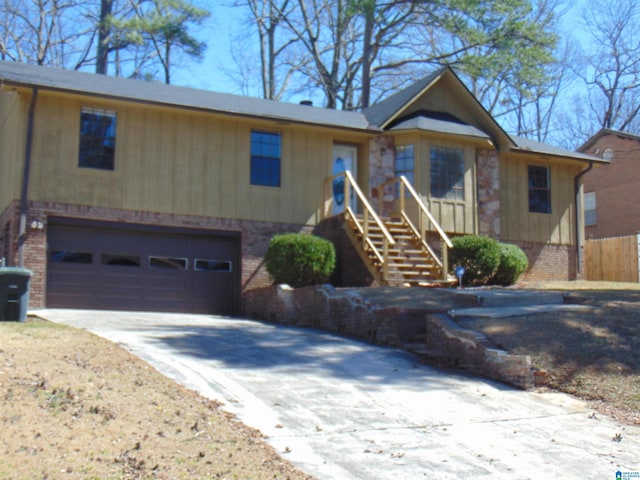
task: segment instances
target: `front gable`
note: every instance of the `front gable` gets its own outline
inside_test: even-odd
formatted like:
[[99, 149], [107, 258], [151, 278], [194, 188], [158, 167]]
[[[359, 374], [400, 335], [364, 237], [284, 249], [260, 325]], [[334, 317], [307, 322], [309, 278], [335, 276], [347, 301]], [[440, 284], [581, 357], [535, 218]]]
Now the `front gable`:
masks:
[[[475, 137], [488, 140], [500, 151], [515, 147], [514, 142], [484, 108], [467, 88], [451, 68], [447, 67], [440, 70], [416, 83], [408, 88], [367, 109], [364, 113], [370, 122], [386, 131], [412, 128], [417, 130]], [[410, 119], [423, 119], [419, 122], [407, 123]]]

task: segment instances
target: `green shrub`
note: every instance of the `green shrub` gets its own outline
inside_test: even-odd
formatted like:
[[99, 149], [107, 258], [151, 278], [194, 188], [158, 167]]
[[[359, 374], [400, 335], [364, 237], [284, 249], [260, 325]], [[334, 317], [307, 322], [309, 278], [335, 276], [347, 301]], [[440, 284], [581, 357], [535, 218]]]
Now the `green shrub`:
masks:
[[500, 251], [498, 242], [488, 237], [468, 235], [469, 236], [453, 237], [452, 242], [454, 247], [451, 251], [450, 256], [450, 265], [454, 271], [457, 266], [462, 266], [465, 270], [462, 283], [470, 285], [482, 285], [488, 283], [490, 279], [495, 275], [500, 263]]
[[528, 260], [526, 255], [519, 246], [511, 244], [499, 243], [500, 255], [500, 263], [498, 269], [490, 283], [498, 285], [507, 286], [515, 284], [520, 276], [528, 267]]
[[331, 242], [322, 238], [308, 234], [290, 233], [275, 235], [271, 240], [265, 258], [266, 269], [276, 284], [287, 284], [294, 288], [316, 284], [327, 283], [335, 267], [336, 261], [335, 247]]

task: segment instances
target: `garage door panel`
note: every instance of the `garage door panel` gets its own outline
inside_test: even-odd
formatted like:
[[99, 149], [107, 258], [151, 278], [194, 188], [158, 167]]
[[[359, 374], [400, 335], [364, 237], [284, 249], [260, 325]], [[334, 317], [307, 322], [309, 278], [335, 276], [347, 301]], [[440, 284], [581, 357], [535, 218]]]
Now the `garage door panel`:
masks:
[[239, 251], [238, 239], [192, 233], [122, 230], [92, 225], [57, 225], [51, 222], [48, 232], [49, 254], [47, 281], [47, 305], [51, 307], [123, 309], [180, 312], [217, 313], [228, 314], [234, 313], [239, 289], [239, 277], [232, 267]]

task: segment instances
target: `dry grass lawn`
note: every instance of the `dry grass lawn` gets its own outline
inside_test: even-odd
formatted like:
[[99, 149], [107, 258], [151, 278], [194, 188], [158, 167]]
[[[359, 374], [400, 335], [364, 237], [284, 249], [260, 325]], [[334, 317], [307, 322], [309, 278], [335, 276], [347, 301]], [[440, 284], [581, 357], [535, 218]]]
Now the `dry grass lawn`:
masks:
[[27, 323], [0, 322], [0, 479], [276, 479], [307, 479], [311, 478], [294, 468], [265, 443], [260, 433], [241, 424], [210, 401], [164, 377], [145, 363], [114, 344], [83, 331], [30, 319]]

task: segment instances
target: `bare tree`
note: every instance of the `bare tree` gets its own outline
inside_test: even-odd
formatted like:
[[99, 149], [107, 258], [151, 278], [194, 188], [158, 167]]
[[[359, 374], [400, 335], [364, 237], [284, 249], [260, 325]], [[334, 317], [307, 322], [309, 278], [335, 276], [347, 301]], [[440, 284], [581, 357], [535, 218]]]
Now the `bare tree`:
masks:
[[96, 55], [96, 74], [107, 74], [108, 62], [109, 53], [112, 41], [111, 37], [113, 8], [113, 0], [101, 0], [100, 5], [100, 13], [98, 23], [97, 54]]
[[78, 55], [78, 41], [86, 32], [86, 26], [82, 21], [75, 18], [74, 12], [84, 4], [79, 0], [3, 0], [0, 9], [0, 58], [42, 65], [66, 66], [71, 58]]
[[622, 0], [615, 2], [594, 0], [585, 13], [585, 21], [593, 40], [591, 49], [584, 54], [584, 63], [575, 72], [587, 85], [590, 108], [599, 128], [611, 128], [621, 130], [629, 130], [637, 119], [640, 108], [640, 32], [637, 27], [640, 21], [640, 5], [634, 0]]
[[293, 0], [240, 0], [234, 3], [234, 7], [245, 7], [248, 12], [245, 22], [248, 28], [239, 32], [234, 37], [234, 51], [233, 58], [237, 58], [243, 65], [240, 73], [245, 76], [239, 81], [247, 85], [250, 81], [247, 75], [252, 63], [248, 58], [247, 52], [253, 50], [247, 40], [251, 41], [257, 36], [257, 44], [259, 52], [259, 69], [260, 87], [263, 98], [279, 100], [287, 89], [291, 88], [290, 81], [296, 69], [288, 65], [295, 62], [289, 54], [296, 39], [286, 27], [285, 19], [292, 14], [296, 4]]

